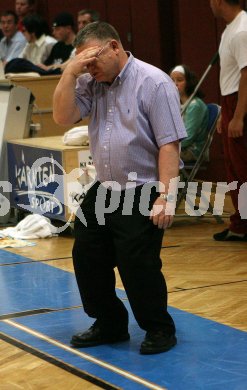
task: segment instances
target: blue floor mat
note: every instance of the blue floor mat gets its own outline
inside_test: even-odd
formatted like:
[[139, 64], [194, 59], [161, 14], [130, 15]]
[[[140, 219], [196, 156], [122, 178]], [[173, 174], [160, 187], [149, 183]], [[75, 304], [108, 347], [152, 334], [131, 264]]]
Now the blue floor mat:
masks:
[[0, 295], [1, 299], [0, 308], [0, 315], [10, 314], [29, 310], [29, 311], [46, 308], [49, 309], [59, 309], [68, 307], [81, 305], [81, 302], [74, 274], [39, 262], [34, 263], [11, 265], [4, 267], [0, 267]]
[[[43, 314], [10, 320], [10, 323], [0, 322], [0, 330], [5, 333], [31, 346], [57, 358], [77, 368], [126, 390], [146, 388], [148, 383], [164, 388], [178, 390], [188, 389], [193, 390], [200, 389], [221, 390], [244, 390], [247, 382], [246, 362], [247, 358], [247, 333], [220, 324], [173, 308], [169, 308], [170, 312], [175, 320], [177, 327], [178, 346], [166, 353], [156, 355], [144, 356], [139, 354], [139, 347], [145, 333], [138, 327], [127, 304], [130, 315], [130, 325], [129, 329], [131, 337], [130, 342], [79, 349], [69, 349], [71, 335], [89, 327], [93, 321], [83, 313], [82, 309], [75, 309]], [[14, 327], [12, 321], [38, 333], [36, 336], [25, 331]], [[110, 369], [101, 366], [100, 361], [110, 365]], [[39, 338], [39, 334], [48, 336], [48, 341]], [[85, 354], [96, 359], [95, 363], [83, 355]], [[54, 346], [50, 340], [54, 340], [60, 344]], [[131, 373], [130, 378], [126, 377], [124, 373]], [[81, 356], [75, 355], [77, 351], [82, 352]], [[118, 370], [124, 371], [119, 374]]]
[[9, 252], [5, 250], [1, 249], [0, 250], [0, 266], [3, 265], [7, 265], [15, 263], [20, 263], [24, 262], [31, 261], [31, 259], [29, 259], [23, 256], [15, 254], [16, 253]]
[[139, 354], [139, 347], [145, 333], [138, 327], [133, 316], [124, 292], [118, 289], [118, 294], [124, 301], [130, 316], [130, 329], [131, 341], [122, 343], [75, 350], [69, 347], [71, 335], [89, 327], [93, 321], [84, 314], [82, 308], [72, 308], [81, 304], [74, 276], [73, 274], [41, 263], [33, 263], [0, 267], [0, 278], [1, 314], [16, 313], [27, 310], [49, 308], [60, 311], [33, 315], [0, 321], [0, 331], [5, 334], [68, 364], [125, 390], [137, 390], [146, 388], [157, 389], [164, 388], [174, 390], [245, 390], [247, 381], [247, 333], [232, 328], [171, 307], [169, 310], [175, 321], [177, 328], [178, 345], [169, 352], [156, 355], [144, 356]]

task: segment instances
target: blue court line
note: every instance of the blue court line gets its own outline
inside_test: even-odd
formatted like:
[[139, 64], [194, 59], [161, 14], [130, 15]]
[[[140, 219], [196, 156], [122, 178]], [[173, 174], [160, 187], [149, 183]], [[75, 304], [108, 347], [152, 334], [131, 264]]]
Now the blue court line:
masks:
[[31, 262], [31, 259], [27, 259], [26, 257], [19, 255], [16, 254], [11, 252], [6, 251], [2, 249], [0, 249], [0, 265], [7, 264], [26, 262], [30, 260]]
[[6, 267], [0, 267], [0, 295], [1, 299], [0, 306], [0, 315], [12, 314], [13, 313], [44, 308], [53, 309], [57, 309], [81, 305], [81, 302], [76, 282], [73, 273], [61, 270], [52, 266], [38, 262], [21, 264], [21, 267], [17, 265], [10, 265]]
[[[36, 310], [45, 308], [54, 310], [77, 306], [81, 306], [81, 302], [74, 274], [70, 272], [62, 270], [40, 262], [33, 262], [20, 265], [10, 265], [6, 267], [0, 267], [0, 316], [19, 312]], [[121, 298], [126, 297], [126, 294], [120, 290]], [[15, 255], [18, 260], [20, 255]]]
[[[130, 315], [130, 327], [131, 341], [122, 343], [75, 350], [111, 365], [144, 380], [155, 384], [160, 387], [175, 390], [182, 390], [186, 389], [193, 390], [201, 389], [214, 390], [242, 390], [246, 388], [247, 376], [246, 366], [247, 356], [247, 333], [229, 327], [173, 308], [168, 308], [175, 320], [177, 327], [178, 345], [168, 353], [146, 356], [139, 355], [139, 346], [144, 336], [144, 332], [136, 324], [128, 304], [126, 305]], [[24, 342], [77, 368], [127, 390], [148, 388], [113, 371], [105, 369], [98, 364], [87, 360], [84, 356], [75, 355], [72, 350], [65, 350], [54, 345], [48, 341], [43, 340], [11, 325], [12, 322], [44, 335], [69, 348], [71, 335], [91, 325], [92, 321], [83, 312], [81, 308], [59, 312], [49, 313], [10, 320], [10, 324], [5, 322], [0, 322], [0, 330], [5, 333]]]
[[6, 266], [12, 264], [19, 264], [26, 263], [39, 262], [37, 261], [43, 262], [47, 262], [57, 260], [63, 260], [70, 259], [73, 257], [71, 256], [44, 259], [34, 260], [11, 252], [5, 251], [7, 250], [0, 249], [0, 266]]
[[[125, 377], [121, 377], [115, 372], [87, 360], [77, 355], [77, 349], [74, 354], [72, 348], [71, 351], [64, 350], [50, 343], [40, 339], [27, 333], [3, 323], [2, 324], [0, 320], [0, 331], [12, 337], [16, 338], [22, 342], [48, 354], [48, 355], [58, 359], [84, 372], [87, 372], [88, 374], [126, 390], [140, 390], [147, 389], [147, 387], [139, 384], [132, 381]], [[87, 354], [90, 351], [86, 351]]]
[[[246, 364], [247, 360], [247, 333], [229, 327], [174, 308], [169, 308], [177, 326], [178, 345], [167, 353], [157, 355], [143, 356], [138, 353], [140, 344], [144, 336], [144, 332], [137, 326], [127, 301], [126, 305], [130, 315], [130, 327], [131, 341], [118, 344], [108, 345], [78, 350], [104, 362], [170, 390], [242, 390], [246, 388], [247, 378]], [[33, 263], [20, 266], [0, 267], [0, 278], [1, 314], [43, 308], [59, 309], [81, 304], [74, 276], [73, 274], [42, 263]], [[13, 319], [8, 322], [0, 320], [0, 330], [10, 336], [20, 340], [20, 341], [62, 360], [71, 365], [125, 389], [139, 389], [144, 387], [138, 383], [75, 354], [73, 350], [61, 348], [15, 327], [14, 324], [27, 327], [54, 340], [68, 348], [71, 335], [91, 325], [92, 321], [83, 313], [82, 309], [67, 310]], [[124, 299], [126, 294], [119, 289], [118, 294]]]

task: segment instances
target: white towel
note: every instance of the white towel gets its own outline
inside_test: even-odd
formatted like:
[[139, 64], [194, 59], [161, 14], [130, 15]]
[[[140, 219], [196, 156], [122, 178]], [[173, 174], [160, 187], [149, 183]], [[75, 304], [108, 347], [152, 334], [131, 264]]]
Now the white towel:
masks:
[[66, 132], [63, 137], [63, 142], [65, 145], [76, 146], [85, 146], [89, 145], [88, 132], [88, 126], [78, 126], [80, 127], [75, 127]]
[[0, 237], [10, 237], [20, 239], [27, 239], [44, 238], [51, 237], [57, 234], [57, 228], [51, 224], [49, 219], [41, 215], [36, 214], [32, 214], [27, 216], [14, 227], [7, 228], [0, 231]]

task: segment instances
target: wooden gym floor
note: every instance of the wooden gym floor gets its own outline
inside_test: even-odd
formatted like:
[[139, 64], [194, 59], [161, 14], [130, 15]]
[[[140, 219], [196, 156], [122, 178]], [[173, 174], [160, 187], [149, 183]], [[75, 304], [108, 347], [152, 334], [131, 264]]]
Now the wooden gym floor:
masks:
[[[229, 205], [224, 218], [224, 225], [217, 224], [214, 218], [208, 215], [199, 218], [183, 215], [180, 211], [176, 217], [173, 226], [165, 232], [161, 256], [169, 293], [169, 305], [177, 317], [187, 319], [188, 312], [199, 317], [190, 317], [191, 328], [204, 326], [204, 319], [211, 320], [210, 325], [215, 324], [212, 332], [221, 332], [216, 326], [227, 325], [233, 332], [237, 330], [242, 332], [232, 334], [237, 346], [240, 339], [246, 343], [247, 319], [247, 243], [215, 242], [211, 236], [216, 232], [225, 229], [228, 223], [228, 214], [231, 210]], [[3, 326], [2, 332], [4, 336], [0, 341], [0, 390], [29, 389], [41, 390], [56, 389], [66, 390], [70, 389], [127, 388], [136, 389], [143, 388], [196, 390], [197, 389], [245, 389], [247, 376], [241, 370], [243, 388], [239, 379], [228, 384], [217, 383], [217, 374], [210, 384], [207, 377], [200, 377], [201, 372], [196, 362], [191, 362], [190, 367], [193, 371], [193, 385], [189, 387], [182, 385], [160, 385], [157, 379], [157, 387], [144, 382], [144, 387], [137, 387], [141, 384], [135, 382], [130, 387], [120, 384], [112, 387], [107, 381], [97, 381], [98, 374], [93, 381], [92, 376], [78, 375], [78, 371], [73, 371], [73, 364], [59, 365], [41, 353], [35, 353], [36, 348], [28, 348], [28, 342], [19, 342], [18, 336], [9, 334], [3, 329], [9, 325], [16, 324], [16, 313], [25, 316], [25, 310], [15, 307], [9, 312], [11, 304], [12, 284], [11, 268], [17, 270], [15, 283], [20, 283], [19, 290], [21, 294], [20, 270], [32, 260], [33, 265], [45, 264], [51, 266], [50, 270], [56, 271], [61, 270], [68, 271], [73, 278], [71, 254], [73, 239], [70, 235], [41, 240], [36, 240], [36, 246], [17, 249], [6, 249], [0, 253], [15, 254], [23, 257], [23, 264], [8, 263], [8, 261], [0, 263], [1, 287], [1, 305], [3, 309], [0, 316], [0, 322]], [[236, 348], [236, 357], [240, 352], [242, 362], [246, 369], [247, 357], [247, 350], [241, 352]], [[172, 355], [171, 351], [166, 354], [155, 355], [157, 359], [164, 359]], [[122, 291], [122, 283], [116, 271], [117, 279], [117, 287]], [[191, 330], [188, 325], [181, 332], [182, 336]], [[37, 293], [35, 283], [28, 292]], [[219, 340], [219, 347], [223, 350], [225, 341]], [[71, 307], [75, 308], [77, 301], [72, 300]], [[179, 355], [179, 344], [174, 350]], [[31, 278], [31, 274], [25, 273], [25, 278]], [[39, 312], [40, 323], [42, 323], [42, 313]], [[155, 360], [156, 366], [162, 360]], [[135, 357], [140, 359], [136, 350]], [[54, 289], [58, 288], [54, 280]], [[232, 353], [232, 365], [235, 357]], [[189, 359], [188, 348], [186, 357]], [[71, 304], [63, 303], [67, 307]]]

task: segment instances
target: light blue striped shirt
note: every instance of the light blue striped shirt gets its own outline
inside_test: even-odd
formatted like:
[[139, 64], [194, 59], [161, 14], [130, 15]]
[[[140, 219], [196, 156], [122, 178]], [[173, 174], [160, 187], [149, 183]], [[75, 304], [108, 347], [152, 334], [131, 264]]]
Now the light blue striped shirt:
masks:
[[159, 148], [163, 145], [186, 137], [186, 131], [181, 117], [179, 96], [175, 85], [163, 71], [151, 65], [134, 58], [130, 53], [128, 62], [111, 85], [104, 83], [99, 83], [88, 74], [84, 74], [78, 78], [76, 89], [76, 103], [81, 113], [82, 118], [90, 115], [89, 131], [90, 147], [97, 174], [97, 178], [100, 182], [109, 181], [117, 181], [124, 190], [130, 172], [137, 172], [137, 185], [159, 180], [158, 169], [158, 160]]
[[4, 36], [0, 42], [0, 59], [7, 62], [15, 58], [17, 58], [24, 48], [27, 43], [27, 42], [24, 36], [21, 32], [17, 31], [14, 35], [10, 40], [7, 40]]

